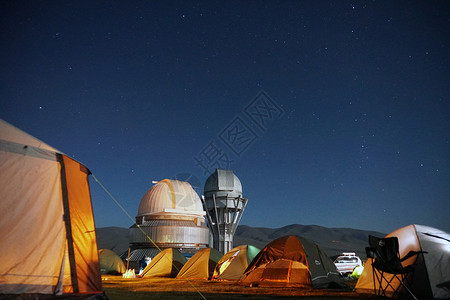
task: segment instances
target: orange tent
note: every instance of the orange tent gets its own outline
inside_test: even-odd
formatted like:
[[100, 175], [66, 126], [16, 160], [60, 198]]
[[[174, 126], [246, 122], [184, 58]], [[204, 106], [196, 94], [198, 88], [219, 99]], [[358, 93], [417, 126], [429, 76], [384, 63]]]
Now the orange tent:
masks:
[[89, 170], [83, 165], [33, 137], [0, 119], [0, 256], [2, 260], [0, 264], [0, 294], [22, 294], [27, 293], [54, 294], [102, 293], [95, 229], [88, 180]]
[[315, 243], [308, 239], [291, 235], [279, 238], [266, 245], [252, 261], [245, 271], [239, 282], [240, 285], [248, 285], [255, 286], [259, 285], [268, 286], [278, 286], [299, 287], [307, 289], [316, 288], [341, 288], [345, 286], [337, 271], [335, 266], [329, 257], [322, 252]]

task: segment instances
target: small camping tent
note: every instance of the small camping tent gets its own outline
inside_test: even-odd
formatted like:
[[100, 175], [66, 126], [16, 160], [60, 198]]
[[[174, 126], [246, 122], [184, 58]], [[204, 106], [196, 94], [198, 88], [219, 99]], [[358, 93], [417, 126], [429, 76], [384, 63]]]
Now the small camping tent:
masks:
[[220, 252], [213, 248], [207, 248], [199, 251], [189, 259], [183, 267], [178, 274], [176, 278], [202, 279], [211, 279], [214, 271], [215, 266], [222, 256]]
[[314, 242], [305, 238], [293, 236], [286, 236], [277, 239], [271, 242], [261, 250], [257, 256], [253, 259], [238, 284], [245, 285], [284, 286], [293, 286], [305, 288], [340, 288], [345, 286], [333, 262], [318, 247]]
[[[387, 235], [386, 237], [398, 237], [400, 257], [404, 257], [409, 251], [425, 251], [426, 253], [420, 254], [406, 260], [401, 264], [404, 266], [415, 264], [415, 270], [411, 277], [411, 282], [409, 287], [414, 295], [420, 299], [446, 299], [450, 298], [450, 234], [435, 228], [421, 225], [411, 225], [398, 229]], [[355, 288], [357, 292], [374, 293], [374, 284], [378, 290], [379, 283], [374, 279], [373, 274], [372, 261], [370, 258], [366, 263], [363, 271], [357, 283]], [[399, 287], [400, 282], [394, 278], [390, 284], [395, 288]], [[389, 287], [386, 292], [387, 295], [391, 295], [393, 290]], [[391, 274], [390, 278], [394, 277]]]
[[143, 277], [176, 277], [176, 276], [186, 262], [187, 260], [183, 254], [179, 250], [171, 248], [169, 248], [162, 251], [152, 259], [152, 260], [144, 269], [140, 275]]
[[92, 210], [88, 178], [89, 170], [83, 165], [33, 137], [0, 119], [0, 256], [2, 260], [0, 264], [0, 294], [29, 294], [33, 293], [48, 294], [101, 293], [101, 277], [99, 267], [95, 228]]
[[114, 251], [107, 249], [100, 249], [99, 252], [99, 258], [100, 270], [102, 274], [105, 274], [120, 275], [126, 272], [126, 268], [124, 263], [120, 258]]
[[259, 252], [261, 250], [251, 245], [241, 245], [232, 249], [223, 256], [217, 264], [214, 270], [213, 280], [239, 280], [248, 266], [248, 265]]

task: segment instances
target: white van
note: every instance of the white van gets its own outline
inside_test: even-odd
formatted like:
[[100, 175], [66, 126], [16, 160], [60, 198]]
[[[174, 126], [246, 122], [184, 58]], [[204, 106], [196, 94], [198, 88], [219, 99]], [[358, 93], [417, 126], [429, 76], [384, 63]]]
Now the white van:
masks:
[[334, 262], [336, 266], [338, 272], [342, 275], [351, 274], [356, 266], [362, 265], [362, 263], [361, 259], [357, 256], [356, 257], [356, 253], [350, 252], [344, 252], [344, 253], [336, 258]]

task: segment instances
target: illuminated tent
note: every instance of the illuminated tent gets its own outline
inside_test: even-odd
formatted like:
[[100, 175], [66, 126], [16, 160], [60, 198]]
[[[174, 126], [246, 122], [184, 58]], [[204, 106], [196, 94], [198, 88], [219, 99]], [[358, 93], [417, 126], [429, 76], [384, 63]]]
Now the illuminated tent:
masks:
[[171, 248], [169, 248], [162, 251], [152, 259], [152, 260], [144, 269], [141, 274], [141, 277], [169, 277], [174, 278], [183, 267], [187, 260], [183, 254], [179, 250]]
[[241, 245], [232, 249], [223, 256], [217, 264], [214, 270], [213, 280], [239, 280], [248, 266], [248, 265], [259, 252], [261, 250], [251, 245]]
[[[412, 281], [409, 287], [414, 295], [420, 299], [446, 299], [450, 298], [450, 234], [435, 228], [421, 225], [411, 225], [398, 229], [387, 235], [386, 237], [398, 237], [400, 257], [404, 257], [409, 251], [425, 251], [425, 253], [414, 256], [401, 263], [405, 267], [412, 264], [416, 264], [415, 270], [411, 279]], [[363, 271], [359, 279], [355, 288], [357, 292], [370, 293], [374, 293], [374, 281], [373, 274], [372, 261], [370, 258], [366, 263]], [[399, 286], [400, 282], [394, 278], [390, 284], [396, 288]], [[390, 288], [386, 290], [387, 295], [392, 294], [393, 290]], [[379, 284], [375, 279], [375, 286], [378, 290]], [[386, 275], [391, 279], [393, 276]]]
[[101, 293], [101, 278], [98, 260], [96, 237], [88, 180], [89, 170], [83, 165], [33, 137], [0, 119], [0, 256], [2, 260], [0, 264], [0, 294], [58, 294]]
[[99, 258], [100, 270], [102, 274], [111, 274], [115, 275], [120, 274], [120, 275], [126, 272], [126, 268], [124, 263], [120, 258], [114, 251], [107, 249], [100, 249], [99, 252]]
[[252, 261], [244, 273], [239, 282], [240, 285], [262, 286], [276, 286], [299, 287], [308, 289], [313, 288], [340, 288], [345, 286], [331, 259], [322, 252], [315, 243], [310, 240], [292, 235], [279, 238], [271, 242], [261, 250], [257, 256]]
[[189, 259], [183, 267], [178, 274], [176, 278], [202, 279], [211, 279], [214, 271], [215, 266], [222, 256], [220, 252], [213, 248], [207, 248], [199, 251]]

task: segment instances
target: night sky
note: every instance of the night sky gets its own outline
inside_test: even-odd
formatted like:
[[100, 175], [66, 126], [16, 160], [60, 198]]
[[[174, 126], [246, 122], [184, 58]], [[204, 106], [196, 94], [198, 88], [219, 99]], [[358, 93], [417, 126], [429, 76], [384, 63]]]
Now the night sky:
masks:
[[[2, 1], [0, 5], [0, 117], [86, 165], [133, 218], [136, 214], [139, 202], [154, 180], [169, 178], [189, 179], [200, 192], [207, 177], [216, 167], [232, 169], [242, 182], [244, 196], [250, 199], [240, 224], [274, 228], [296, 223], [375, 230], [387, 233], [410, 224], [422, 224], [450, 231], [450, 1], [203, 1]], [[91, 191], [97, 227], [114, 226], [129, 227], [133, 223], [91, 177]]]

